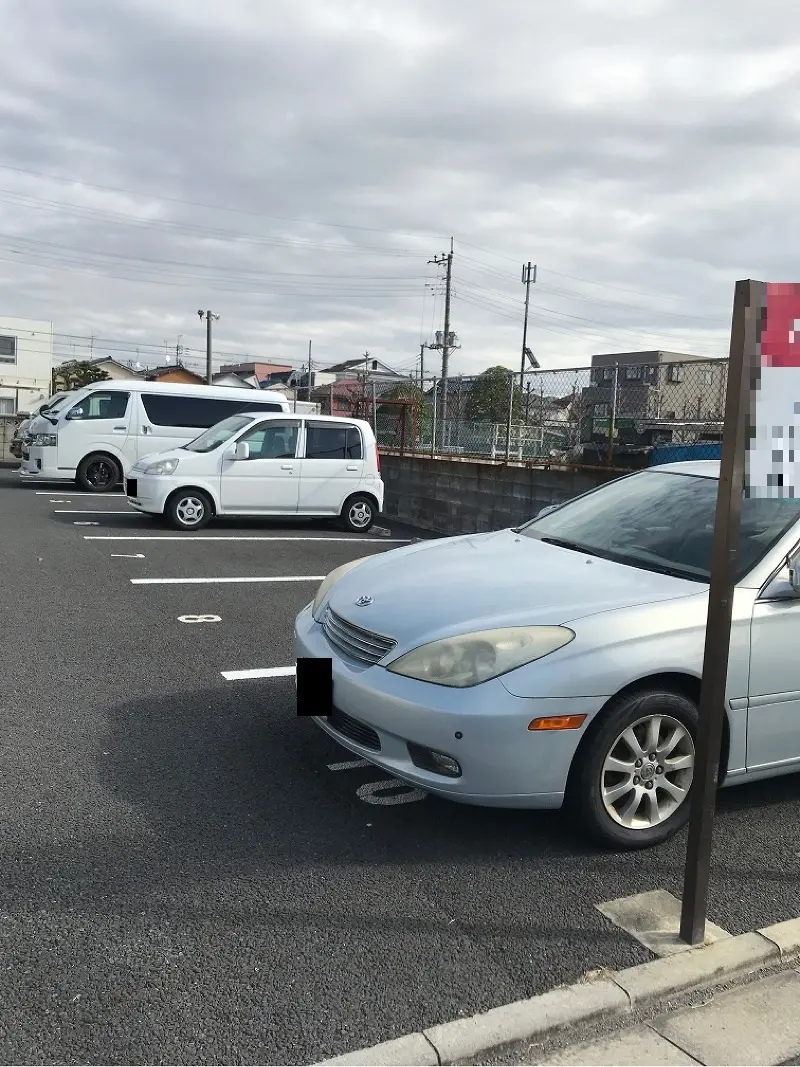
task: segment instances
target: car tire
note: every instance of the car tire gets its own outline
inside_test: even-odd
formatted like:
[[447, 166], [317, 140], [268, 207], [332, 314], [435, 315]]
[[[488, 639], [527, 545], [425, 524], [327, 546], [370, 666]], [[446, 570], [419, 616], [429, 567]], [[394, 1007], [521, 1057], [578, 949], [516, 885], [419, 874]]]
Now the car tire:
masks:
[[213, 505], [209, 496], [201, 490], [195, 489], [182, 489], [173, 493], [166, 503], [164, 516], [174, 528], [185, 531], [193, 531], [198, 530], [206, 526], [213, 516]]
[[622, 850], [631, 850], [653, 846], [667, 840], [684, 826], [689, 816], [688, 794], [693, 775], [698, 711], [694, 702], [684, 695], [667, 690], [653, 689], [620, 696], [603, 712], [581, 747], [568, 791], [570, 806], [581, 827], [604, 846]]
[[369, 531], [373, 525], [377, 516], [378, 509], [375, 500], [367, 494], [357, 494], [348, 498], [343, 507], [340, 518], [345, 529], [354, 533], [363, 533]]
[[76, 482], [83, 491], [100, 493], [113, 491], [122, 481], [122, 471], [118, 462], [113, 456], [103, 453], [95, 453], [87, 456], [81, 461], [76, 473]]

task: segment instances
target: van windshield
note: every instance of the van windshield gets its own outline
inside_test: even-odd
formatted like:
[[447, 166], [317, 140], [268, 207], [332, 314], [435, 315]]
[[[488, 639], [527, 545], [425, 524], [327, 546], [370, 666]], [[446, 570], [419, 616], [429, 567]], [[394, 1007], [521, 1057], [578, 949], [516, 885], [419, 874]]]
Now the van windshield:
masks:
[[228, 417], [205, 431], [199, 437], [182, 447], [186, 450], [201, 453], [206, 453], [212, 451], [229, 440], [235, 434], [250, 424], [252, 420], [252, 416], [237, 415]]

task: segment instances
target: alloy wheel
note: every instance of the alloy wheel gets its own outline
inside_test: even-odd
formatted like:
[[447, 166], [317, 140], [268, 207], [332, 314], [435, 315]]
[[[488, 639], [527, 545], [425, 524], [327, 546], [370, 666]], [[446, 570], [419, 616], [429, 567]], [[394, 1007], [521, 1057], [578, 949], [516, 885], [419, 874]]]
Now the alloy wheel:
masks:
[[666, 821], [687, 798], [693, 775], [695, 756], [694, 742], [687, 727], [677, 719], [668, 715], [652, 714], [638, 720], [621, 732], [611, 746], [602, 767], [600, 783], [603, 804], [608, 815], [618, 824], [629, 829], [649, 829]]

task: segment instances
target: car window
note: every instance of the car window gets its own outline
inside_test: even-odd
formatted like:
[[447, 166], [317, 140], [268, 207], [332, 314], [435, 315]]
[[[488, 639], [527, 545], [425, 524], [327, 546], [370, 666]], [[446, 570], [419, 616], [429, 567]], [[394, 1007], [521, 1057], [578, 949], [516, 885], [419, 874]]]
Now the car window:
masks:
[[241, 399], [225, 399], [221, 398], [142, 392], [142, 402], [148, 419], [153, 425], [189, 428], [209, 428], [233, 415], [249, 412], [261, 413], [282, 410], [279, 403], [255, 399], [246, 395]]
[[89, 394], [75, 404], [71, 410], [73, 412], [81, 411], [83, 415], [75, 416], [81, 420], [118, 419], [124, 417], [127, 410], [130, 394], [122, 391], [113, 391], [105, 392], [97, 391]]
[[285, 459], [294, 458], [296, 453], [299, 423], [270, 422], [258, 425], [252, 430], [241, 437], [238, 441], [248, 443], [250, 450], [250, 459]]
[[[710, 576], [718, 482], [716, 478], [650, 470], [612, 482], [525, 525], [520, 533], [631, 565], [707, 582]], [[743, 578], [790, 527], [800, 519], [800, 500], [743, 498], [742, 505], [737, 580]]]
[[307, 428], [307, 435], [305, 455], [307, 459], [362, 459], [362, 444], [360, 432], [356, 426], [344, 424], [308, 423]]
[[183, 447], [187, 451], [202, 453], [209, 453], [227, 441], [235, 434], [248, 425], [251, 420], [250, 416], [232, 416], [213, 426]]

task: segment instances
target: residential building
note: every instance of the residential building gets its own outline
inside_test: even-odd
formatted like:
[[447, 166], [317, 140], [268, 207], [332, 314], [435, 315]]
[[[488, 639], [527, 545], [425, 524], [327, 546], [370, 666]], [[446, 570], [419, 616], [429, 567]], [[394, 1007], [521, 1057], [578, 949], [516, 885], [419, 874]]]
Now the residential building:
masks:
[[39, 401], [51, 395], [51, 379], [53, 355], [53, 324], [49, 321], [7, 317], [0, 317], [0, 414], [13, 414], [29, 411]]
[[584, 440], [608, 438], [612, 417], [614, 437], [618, 442], [645, 445], [668, 441], [715, 436], [721, 432], [727, 383], [727, 359], [708, 360], [691, 354], [658, 350], [593, 355], [591, 360], [590, 385], [582, 389], [582, 403], [586, 418]]
[[121, 363], [113, 358], [100, 356], [86, 361], [94, 367], [105, 372], [110, 380], [141, 379], [142, 374], [136, 370], [131, 366]]
[[359, 357], [342, 362], [325, 368], [326, 373], [335, 375], [337, 380], [357, 379], [359, 375], [364, 376], [365, 370], [369, 380], [394, 382], [406, 380], [408, 376], [400, 373], [378, 359]]
[[243, 378], [255, 377], [260, 383], [276, 374], [291, 373], [294, 368], [289, 365], [268, 362], [252, 361], [247, 361], [239, 363], [225, 365], [220, 368], [220, 374], [234, 374]]

